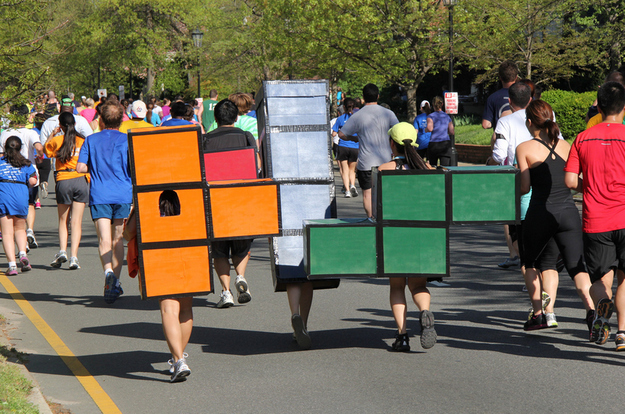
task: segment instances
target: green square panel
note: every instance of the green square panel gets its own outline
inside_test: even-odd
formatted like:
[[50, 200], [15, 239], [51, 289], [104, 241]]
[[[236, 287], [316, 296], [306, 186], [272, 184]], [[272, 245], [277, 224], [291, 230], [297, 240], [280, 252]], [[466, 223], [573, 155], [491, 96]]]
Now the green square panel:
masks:
[[424, 221], [446, 221], [445, 184], [445, 174], [415, 174], [411, 173], [403, 175], [382, 175], [381, 192], [376, 196], [381, 197], [382, 215], [378, 220], [401, 220]]
[[375, 275], [377, 263], [376, 258], [376, 229], [374, 224], [368, 221], [363, 223], [363, 219], [330, 219], [326, 220], [308, 220], [304, 222], [305, 229], [304, 233], [306, 253], [304, 256], [306, 261], [305, 266], [309, 272], [309, 276], [322, 275]]
[[452, 222], [481, 222], [516, 221], [516, 173], [512, 172], [508, 173], [487, 172], [454, 174], [452, 169]]
[[447, 228], [390, 227], [384, 227], [383, 232], [383, 252], [384, 274], [417, 274], [432, 275], [439, 274], [443, 276], [447, 275], [448, 264], [447, 243]]

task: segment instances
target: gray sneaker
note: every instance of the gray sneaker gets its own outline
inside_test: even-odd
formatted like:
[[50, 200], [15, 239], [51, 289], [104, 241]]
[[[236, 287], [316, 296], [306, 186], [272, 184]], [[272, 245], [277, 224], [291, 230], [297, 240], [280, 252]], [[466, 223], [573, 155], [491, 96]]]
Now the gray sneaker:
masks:
[[189, 376], [191, 372], [184, 358], [177, 361], [173, 366], [174, 371], [171, 376], [170, 381], [171, 383], [183, 381]]
[[435, 344], [437, 340], [437, 335], [436, 331], [434, 327], [435, 322], [434, 315], [428, 310], [423, 310], [420, 315], [421, 334], [420, 341], [421, 345], [423, 349], [428, 349], [432, 348]]
[[547, 327], [552, 328], [558, 327], [558, 324], [556, 318], [555, 313], [551, 312], [552, 313], [545, 313], [547, 323]]
[[60, 268], [62, 264], [63, 263], [67, 262], [68, 259], [66, 251], [62, 250], [58, 252], [60, 253], [55, 254], [54, 260], [51, 262], [50, 266], [54, 268]]
[[350, 188], [350, 192], [352, 197], [357, 197], [359, 194], [355, 186], [351, 186]]
[[81, 268], [79, 263], [77, 257], [71, 257], [70, 260], [69, 269], [72, 270], [80, 269]]
[[218, 308], [228, 308], [233, 306], [234, 302], [232, 294], [230, 291], [225, 291], [220, 295], [220, 299], [216, 306]]
[[251, 301], [251, 296], [246, 279], [241, 275], [237, 275], [235, 282], [235, 286], [238, 293], [238, 303], [247, 303]]

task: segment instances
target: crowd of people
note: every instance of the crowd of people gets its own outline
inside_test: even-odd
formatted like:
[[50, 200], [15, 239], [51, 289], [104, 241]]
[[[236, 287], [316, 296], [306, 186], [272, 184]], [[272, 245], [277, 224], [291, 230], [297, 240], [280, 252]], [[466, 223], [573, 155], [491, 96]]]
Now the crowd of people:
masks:
[[[605, 345], [610, 335], [609, 319], [616, 308], [618, 319], [616, 350], [625, 350], [625, 312], [617, 312], [625, 307], [625, 171], [625, 145], [623, 119], [625, 112], [625, 80], [619, 72], [611, 74], [599, 90], [596, 105], [598, 115], [589, 113], [589, 129], [578, 136], [572, 146], [562, 139], [552, 108], [542, 100], [532, 81], [519, 79], [515, 62], [505, 61], [499, 71], [502, 88], [487, 100], [482, 127], [493, 129], [491, 165], [518, 166], [521, 177], [521, 225], [505, 228], [511, 254], [501, 267], [511, 267], [520, 264], [532, 307], [523, 328], [528, 331], [558, 326], [554, 308], [557, 295], [559, 263], [564, 263], [585, 309], [590, 341]], [[0, 136], [0, 227], [8, 268], [4, 274], [13, 276], [32, 270], [28, 251], [38, 247], [34, 229], [39, 197], [47, 198], [52, 159], [58, 217], [59, 250], [49, 264], [56, 269], [68, 261], [70, 270], [80, 269], [79, 256], [83, 214], [88, 205], [97, 232], [99, 253], [103, 270], [105, 303], [113, 304], [123, 293], [121, 278], [125, 238], [128, 243], [128, 266], [131, 277], [140, 272], [137, 257], [137, 230], [129, 162], [127, 132], [139, 128], [197, 125], [203, 132], [203, 151], [252, 146], [259, 154], [258, 127], [251, 94], [235, 93], [220, 101], [216, 90], [210, 91], [210, 99], [185, 102], [180, 96], [171, 101], [119, 99], [116, 95], [76, 100], [71, 94], [58, 99], [52, 90], [32, 105], [12, 106], [12, 119]], [[372, 83], [364, 86], [361, 100], [336, 94], [341, 113], [332, 121], [333, 150], [341, 172], [344, 198], [361, 196], [366, 217], [372, 217], [372, 168], [383, 170], [431, 169], [451, 165], [450, 137], [455, 133], [452, 119], [444, 112], [442, 97], [422, 101], [413, 123], [399, 122], [396, 114], [379, 102], [379, 88]], [[394, 277], [389, 279], [390, 305], [398, 329], [392, 351], [410, 351], [409, 336], [406, 329], [406, 286], [420, 312], [421, 344], [425, 350], [434, 346], [437, 337], [426, 278]], [[230, 272], [235, 271], [234, 289], [239, 303], [251, 302], [252, 296], [245, 276], [252, 240], [212, 242], [214, 267], [222, 287], [217, 308], [234, 306]], [[164, 331], [171, 354], [171, 382], [180, 381], [190, 374], [185, 350], [194, 323], [190, 297], [159, 300]], [[287, 287], [295, 340], [304, 350], [311, 347], [307, 326], [313, 291], [309, 282]], [[162, 192], [159, 202], [161, 216], [178, 215], [181, 207], [174, 192]], [[583, 222], [569, 190], [579, 191], [584, 195]], [[614, 303], [611, 298], [614, 274], [618, 284]]]
[[[580, 133], [571, 146], [563, 139], [551, 106], [540, 98], [540, 93], [531, 80], [518, 78], [518, 69], [513, 61], [505, 61], [500, 65], [499, 74], [502, 88], [488, 98], [482, 125], [485, 129], [493, 128], [492, 156], [486, 164], [516, 166], [521, 173], [521, 224], [504, 229], [511, 255], [499, 267], [520, 267], [531, 302], [531, 310], [523, 328], [529, 331], [559, 326], [554, 310], [559, 282], [559, 271], [565, 267], [584, 306], [589, 341], [602, 345], [608, 341], [611, 330], [609, 319], [616, 309], [618, 328], [614, 339], [617, 352], [625, 350], [625, 241], [623, 234], [625, 227], [625, 177], [623, 163], [625, 155], [625, 139], [623, 121], [625, 114], [625, 78], [621, 72], [610, 73], [598, 91], [597, 100], [589, 110], [586, 130]], [[582, 218], [573, 200], [571, 189], [583, 194]], [[615, 275], [617, 280], [616, 294], [613, 301], [612, 287]]]

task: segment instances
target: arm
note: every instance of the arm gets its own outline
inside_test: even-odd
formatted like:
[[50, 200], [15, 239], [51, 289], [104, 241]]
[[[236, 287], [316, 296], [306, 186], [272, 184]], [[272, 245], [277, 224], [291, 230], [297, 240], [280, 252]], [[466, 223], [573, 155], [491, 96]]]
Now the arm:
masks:
[[531, 182], [528, 162], [527, 161], [525, 152], [525, 145], [522, 144], [517, 147], [516, 156], [521, 176], [521, 187], [520, 191], [522, 195], [527, 194], [530, 190], [531, 186]]
[[76, 172], [81, 173], [85, 173], [89, 172], [87, 164], [79, 162], [78, 161], [76, 168]]
[[488, 129], [492, 128], [492, 123], [489, 121], [485, 119], [483, 119], [482, 122], [482, 128], [484, 129]]
[[569, 189], [574, 190], [580, 193], [584, 192], [583, 191], [583, 182], [582, 178], [580, 178], [578, 174], [570, 172], [565, 172], [565, 184]]
[[352, 141], [357, 142], [359, 141], [358, 136], [352, 136], [354, 135], [348, 136], [347, 136], [340, 130], [338, 133], [339, 138], [346, 141]]
[[451, 137], [451, 135], [455, 135], [455, 128], [452, 120], [448, 124], [448, 133]]
[[36, 142], [34, 145], [34, 147], [36, 155], [36, 159], [39, 164], [41, 161], [44, 157], [43, 146], [40, 142]]
[[434, 127], [433, 121], [432, 119], [428, 117], [427, 120], [426, 132], [432, 132]]

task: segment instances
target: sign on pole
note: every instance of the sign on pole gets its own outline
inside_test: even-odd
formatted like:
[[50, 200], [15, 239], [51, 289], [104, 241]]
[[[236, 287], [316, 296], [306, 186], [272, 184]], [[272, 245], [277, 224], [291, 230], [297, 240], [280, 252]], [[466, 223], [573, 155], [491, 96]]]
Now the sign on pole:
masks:
[[124, 85], [120, 85], [119, 88], [119, 99], [120, 101], [124, 99], [125, 99], [124, 90]]
[[107, 90], [105, 89], [98, 89], [97, 92], [99, 98], [106, 97], [107, 97]]
[[445, 112], [448, 114], [458, 114], [459, 101], [458, 94], [457, 92], [445, 92]]

